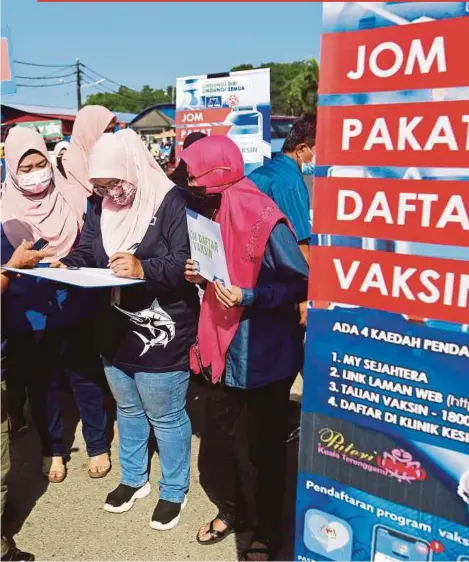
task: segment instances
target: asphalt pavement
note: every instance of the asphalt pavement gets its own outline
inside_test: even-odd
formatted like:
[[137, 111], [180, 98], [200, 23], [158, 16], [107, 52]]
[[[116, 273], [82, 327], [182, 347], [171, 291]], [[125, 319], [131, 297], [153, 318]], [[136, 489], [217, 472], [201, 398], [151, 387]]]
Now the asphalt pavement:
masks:
[[[64, 395], [64, 409], [66, 413], [66, 433], [72, 446], [67, 478], [62, 484], [49, 484], [41, 474], [41, 458], [37, 434], [33, 428], [13, 441], [12, 468], [9, 485], [10, 525], [18, 547], [34, 553], [37, 560], [92, 561], [136, 560], [143, 561], [201, 560], [236, 560], [251, 538], [249, 532], [231, 536], [219, 544], [208, 547], [199, 546], [195, 537], [199, 526], [216, 515], [216, 509], [209, 501], [199, 483], [197, 465], [199, 445], [198, 433], [202, 427], [204, 394], [198, 387], [192, 387], [188, 404], [193, 426], [191, 484], [187, 506], [183, 512], [179, 526], [171, 531], [161, 532], [150, 529], [149, 522], [158, 498], [158, 482], [160, 470], [157, 454], [152, 456], [150, 478], [153, 488], [151, 495], [137, 502], [132, 510], [124, 514], [112, 514], [104, 511], [103, 506], [107, 493], [117, 486], [120, 478], [117, 429], [115, 425], [112, 446], [113, 469], [105, 479], [91, 480], [87, 474], [87, 457], [77, 413], [71, 397]], [[297, 447], [295, 443], [289, 445], [289, 462], [288, 487], [285, 516], [285, 546], [278, 559], [291, 560]], [[295, 394], [301, 394], [301, 380], [295, 387]]]

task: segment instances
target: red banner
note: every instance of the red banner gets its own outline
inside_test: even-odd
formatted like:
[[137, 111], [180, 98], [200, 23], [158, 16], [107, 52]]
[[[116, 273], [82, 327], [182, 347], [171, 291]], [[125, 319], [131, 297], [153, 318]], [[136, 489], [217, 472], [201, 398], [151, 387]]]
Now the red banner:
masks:
[[465, 181], [439, 181], [355, 178], [330, 178], [316, 178], [314, 186], [314, 208], [320, 210], [314, 217], [314, 232], [320, 234], [329, 234], [386, 239], [391, 239], [460, 246], [469, 246], [469, 187]]
[[227, 117], [231, 112], [231, 108], [217, 108], [213, 109], [187, 110], [176, 112], [176, 125], [181, 125], [192, 126], [201, 124], [216, 123], [223, 123]]
[[[321, 54], [321, 78], [319, 86], [319, 94], [326, 94], [383, 91], [467, 86], [469, 74], [469, 56], [462, 56], [462, 45], [466, 44], [469, 33], [469, 17], [434, 21], [416, 26], [395, 26], [387, 28], [343, 33], [331, 33], [322, 35]], [[340, 58], [340, 65], [336, 64]]]
[[317, 164], [322, 165], [395, 166], [467, 167], [469, 160], [469, 100], [441, 102], [394, 104], [389, 105], [333, 106], [322, 106], [318, 115], [318, 136], [321, 140], [317, 147]]
[[469, 262], [356, 249], [345, 247], [311, 247], [311, 269], [313, 273], [310, 277], [309, 299], [361, 306], [420, 317], [469, 324]]
[[215, 135], [220, 135], [227, 136], [232, 126], [215, 126], [207, 125], [200, 127], [180, 127], [176, 129], [176, 158], [179, 159], [182, 148], [182, 144], [186, 136], [194, 132], [201, 132], [208, 136]]

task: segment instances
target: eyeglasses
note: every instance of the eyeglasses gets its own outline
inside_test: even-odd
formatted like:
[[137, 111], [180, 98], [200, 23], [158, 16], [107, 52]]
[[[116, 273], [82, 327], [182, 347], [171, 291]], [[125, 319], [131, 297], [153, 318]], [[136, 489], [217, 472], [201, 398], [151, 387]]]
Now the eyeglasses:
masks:
[[92, 182], [93, 187], [93, 191], [99, 196], [103, 198], [107, 196], [109, 192], [114, 190], [117, 188], [122, 187], [122, 180], [120, 180], [120, 181], [116, 183], [112, 183], [108, 184], [105, 186], [98, 184], [96, 184]]
[[196, 181], [202, 177], [214, 171], [218, 170], [231, 171], [231, 167], [219, 166], [214, 168], [213, 168], [197, 176], [194, 176], [190, 174], [188, 174], [188, 183], [192, 183]]

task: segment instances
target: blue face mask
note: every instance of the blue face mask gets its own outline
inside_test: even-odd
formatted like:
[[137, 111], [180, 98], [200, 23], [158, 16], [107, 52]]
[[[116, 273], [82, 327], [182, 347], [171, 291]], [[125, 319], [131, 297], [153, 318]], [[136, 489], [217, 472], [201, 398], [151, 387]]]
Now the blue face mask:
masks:
[[314, 175], [315, 171], [315, 163], [313, 162], [307, 163], [303, 162], [301, 168], [303, 176], [304, 175]]
[[303, 175], [314, 175], [315, 171], [315, 155], [313, 152], [312, 161], [307, 163], [303, 161], [302, 162], [301, 170]]

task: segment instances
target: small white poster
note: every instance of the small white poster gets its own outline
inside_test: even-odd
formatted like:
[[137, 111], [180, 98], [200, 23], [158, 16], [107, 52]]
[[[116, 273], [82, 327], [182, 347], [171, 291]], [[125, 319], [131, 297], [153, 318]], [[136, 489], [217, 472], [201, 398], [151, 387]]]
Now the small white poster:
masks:
[[219, 224], [206, 218], [205, 217], [190, 210], [186, 210], [191, 252], [191, 257], [196, 264], [201, 276], [211, 282], [218, 280], [228, 289], [231, 289], [231, 284], [227, 266], [225, 253]]

